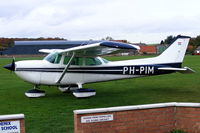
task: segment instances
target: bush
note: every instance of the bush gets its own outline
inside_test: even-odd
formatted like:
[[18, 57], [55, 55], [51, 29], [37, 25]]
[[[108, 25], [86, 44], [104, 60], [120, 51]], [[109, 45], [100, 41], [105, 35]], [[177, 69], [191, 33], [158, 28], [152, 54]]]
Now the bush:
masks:
[[179, 130], [175, 129], [170, 132], [171, 133], [188, 133], [182, 130]]

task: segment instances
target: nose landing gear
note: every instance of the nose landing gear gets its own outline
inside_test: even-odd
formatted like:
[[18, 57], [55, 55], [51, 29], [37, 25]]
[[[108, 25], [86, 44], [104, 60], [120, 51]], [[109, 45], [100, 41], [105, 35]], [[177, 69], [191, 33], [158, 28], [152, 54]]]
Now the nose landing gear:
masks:
[[29, 90], [26, 92], [25, 93], [26, 96], [30, 98], [34, 98], [41, 97], [45, 96], [45, 91], [41, 90], [38, 89], [40, 88], [36, 85], [35, 84], [34, 89]]

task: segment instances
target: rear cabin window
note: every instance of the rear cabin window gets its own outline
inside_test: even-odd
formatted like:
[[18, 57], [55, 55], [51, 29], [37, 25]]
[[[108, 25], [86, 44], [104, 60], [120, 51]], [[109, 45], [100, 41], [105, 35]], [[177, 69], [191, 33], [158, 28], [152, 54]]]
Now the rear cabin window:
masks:
[[101, 65], [101, 61], [97, 58], [85, 58], [85, 65], [90, 65], [88, 66], [93, 65]]

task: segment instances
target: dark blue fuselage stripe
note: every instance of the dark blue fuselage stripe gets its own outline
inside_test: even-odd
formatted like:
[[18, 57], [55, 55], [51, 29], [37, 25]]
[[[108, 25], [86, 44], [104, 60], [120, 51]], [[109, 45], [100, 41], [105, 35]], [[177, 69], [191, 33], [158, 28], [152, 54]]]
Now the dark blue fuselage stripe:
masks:
[[[115, 67], [111, 66], [106, 66], [108, 67], [82, 67], [72, 68], [68, 68], [68, 70], [100, 70], [104, 69], [105, 70], [115, 70], [115, 69], [117, 70], [122, 68], [123, 67], [125, 66], [113, 66]], [[141, 65], [129, 65], [125, 67], [130, 67], [135, 66], [133, 67], [144, 66], [150, 66], [165, 67], [170, 67], [181, 68], [182, 63], [169, 63], [165, 64], [157, 64]], [[42, 70], [48, 70], [46, 69], [51, 70], [56, 70], [54, 69], [58, 70], [63, 71], [65, 67], [61, 67], [63, 68], [17, 68], [17, 70], [32, 70], [30, 69], [39, 70], [41, 69]]]
[[[173, 71], [168, 71], [158, 70], [158, 68], [163, 67], [171, 67], [180, 68], [182, 63], [170, 63], [166, 64], [162, 64], [144, 65], [136, 65], [130, 66], [132, 65], [127, 66], [123, 66], [107, 67], [86, 67], [72, 68], [68, 68], [68, 73], [84, 73], [101, 74], [115, 74], [132, 75], [154, 75], [165, 74], [175, 72]], [[22, 71], [39, 72], [57, 72], [62, 73], [64, 69], [64, 67], [62, 68], [16, 68], [16, 71]]]

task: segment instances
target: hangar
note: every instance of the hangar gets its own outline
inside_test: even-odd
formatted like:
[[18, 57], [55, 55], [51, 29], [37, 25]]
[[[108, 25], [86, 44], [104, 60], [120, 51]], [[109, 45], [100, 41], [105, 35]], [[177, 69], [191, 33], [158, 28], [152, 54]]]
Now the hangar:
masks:
[[90, 40], [84, 41], [77, 41], [59, 40], [47, 40], [43, 41], [16, 41], [14, 42], [14, 46], [2, 52], [3, 55], [27, 55], [38, 54], [42, 54], [37, 51], [40, 49], [65, 49], [77, 46], [82, 45], [93, 43], [99, 42], [101, 41], [94, 41]]
[[[0, 55], [33, 55], [42, 54], [38, 51], [41, 49], [65, 49], [78, 46], [87, 44], [96, 43], [101, 41], [103, 40], [92, 40], [78, 41], [60, 40], [36, 40], [32, 41], [14, 41], [14, 46], [7, 49], [3, 51], [0, 51]], [[131, 44], [137, 45], [141, 47], [140, 53], [155, 54], [159, 54], [163, 52], [167, 47], [169, 45], [163, 45], [149, 46], [145, 44], [141, 43], [133, 43]], [[139, 53], [136, 51], [126, 53], [122, 53], [122, 55], [134, 55]], [[112, 40], [115, 41], [120, 42], [124, 42], [124, 40]], [[161, 49], [163, 50], [160, 50]]]

